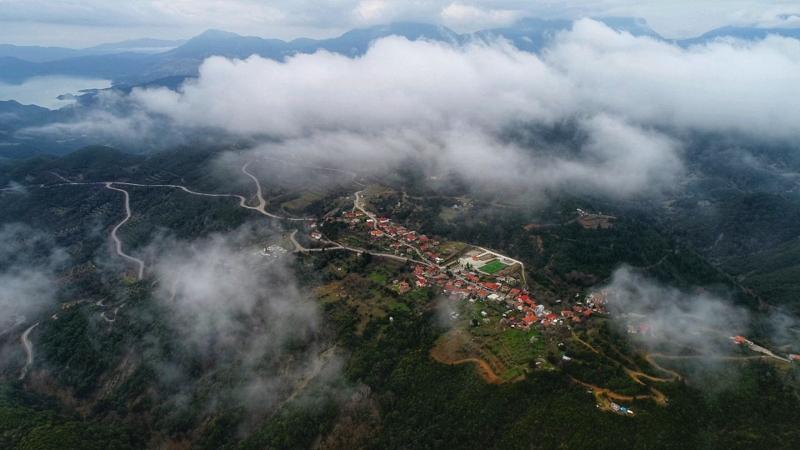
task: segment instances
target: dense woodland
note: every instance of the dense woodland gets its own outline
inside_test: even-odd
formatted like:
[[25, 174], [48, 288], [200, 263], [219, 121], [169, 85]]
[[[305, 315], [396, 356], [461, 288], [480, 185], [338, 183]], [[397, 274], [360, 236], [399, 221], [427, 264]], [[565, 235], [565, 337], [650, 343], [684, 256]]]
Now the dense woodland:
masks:
[[[254, 191], [246, 179], [238, 181], [211, 163], [218, 154], [213, 148], [190, 154], [181, 149], [150, 156], [127, 155], [105, 148], [89, 148], [58, 159], [47, 156], [0, 165], [0, 184], [45, 185], [0, 194], [0, 227], [19, 222], [44, 236], [36, 241], [20, 240], [20, 252], [46, 258], [53, 247], [65, 248], [70, 259], [51, 268], [59, 279], [54, 306], [24, 324], [41, 323], [32, 334], [37, 356], [28, 379], [17, 380], [25, 355], [19, 343], [20, 329], [1, 336], [0, 448], [145, 448], [169, 442], [191, 444], [191, 448], [364, 449], [455, 448], [628, 448], [632, 449], [713, 448], [793, 448], [800, 439], [799, 369], [782, 370], [758, 359], [725, 364], [709, 375], [679, 363], [672, 367], [687, 378], [657, 385], [671, 399], [666, 407], [649, 400], [634, 400], [635, 418], [598, 410], [594, 396], [569, 375], [636, 396], [644, 388], [627, 383], [619, 365], [576, 346], [565, 351], [581, 362], [565, 363], [554, 360], [559, 370], [531, 372], [524, 380], [499, 386], [484, 383], [471, 364], [451, 366], [435, 362], [428, 352], [445, 330], [434, 309], [435, 291], [425, 289], [401, 296], [386, 287], [387, 279], [409, 277], [410, 267], [386, 264], [377, 258], [337, 251], [291, 256], [287, 271], [304, 295], [315, 297], [318, 287], [340, 282], [346, 296], [319, 303], [320, 325], [315, 333], [301, 336], [259, 357], [258, 376], [278, 376], [311, 349], [335, 348], [342, 367], [338, 376], [314, 378], [295, 400], [264, 411], [251, 409], [241, 394], [254, 376], [241, 353], [212, 357], [181, 338], [159, 293], [158, 279], [132, 280], [121, 263], [109, 255], [108, 233], [124, 216], [121, 194], [97, 185], [63, 186], [53, 172], [73, 180], [185, 185], [202, 192], [236, 193], [251, 199]], [[683, 289], [699, 286], [728, 296], [758, 314], [760, 297], [786, 303], [793, 277], [784, 286], [780, 275], [795, 263], [788, 227], [780, 245], [718, 264], [705, 246], [693, 246], [705, 231], [674, 225], [689, 216], [678, 214], [670, 220], [602, 203], [603, 211], [617, 215], [610, 229], [587, 229], [575, 221], [574, 209], [597, 204], [564, 194], [541, 208], [500, 207], [490, 199], [477, 199], [469, 213], [446, 219], [439, 213], [468, 189], [454, 179], [445, 192], [428, 185], [412, 167], [386, 178], [388, 183], [403, 184], [413, 198], [397, 208], [400, 195], [372, 203], [378, 210], [429, 235], [494, 248], [526, 262], [534, 292], [557, 297], [605, 282], [624, 263], [663, 283]], [[237, 207], [235, 199], [199, 198], [173, 189], [129, 188], [134, 216], [119, 232], [126, 248], [136, 251], [167, 235], [183, 242], [257, 223], [268, 229], [263, 236], [279, 235], [292, 226]], [[293, 186], [303, 184], [289, 173], [264, 181], [264, 191], [282, 199], [274, 211], [320, 217], [346, 194], [340, 179], [321, 180], [317, 187], [328, 192], [297, 211], [281, 206], [299, 198]], [[723, 202], [722, 192], [707, 188], [732, 215], [756, 201], [762, 226], [784, 223], [776, 214], [788, 199], [748, 199], [738, 194]], [[393, 320], [356, 309], [344, 297], [366, 302], [375, 296], [388, 299]], [[637, 349], [612, 328], [603, 327], [595, 343], [637, 355]], [[111, 324], [99, 314], [98, 303], [125, 306]], [[334, 240], [343, 229], [340, 224], [326, 222], [321, 231]], [[753, 224], [743, 220], [732, 236], [744, 236]], [[289, 398], [291, 385], [278, 388], [281, 398]], [[742, 174], [733, 175], [742, 183], [759, 184]], [[747, 242], [735, 237], [729, 254]], [[19, 259], [0, 261], [3, 270]], [[258, 165], [253, 171], [266, 173], [271, 167]], [[639, 368], [656, 371], [638, 359]], [[169, 379], [170, 370], [186, 376]]]

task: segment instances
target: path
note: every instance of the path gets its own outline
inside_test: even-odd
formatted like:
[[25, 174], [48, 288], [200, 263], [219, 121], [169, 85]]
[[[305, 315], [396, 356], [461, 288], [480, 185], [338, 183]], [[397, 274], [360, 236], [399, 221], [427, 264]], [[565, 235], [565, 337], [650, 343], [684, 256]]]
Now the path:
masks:
[[609, 389], [600, 387], [578, 380], [570, 375], [569, 377], [575, 382], [592, 389], [598, 401], [603, 402], [601, 395], [617, 400], [628, 401], [632, 401], [639, 398], [652, 398], [659, 403], [666, 403], [667, 398], [664, 394], [651, 387], [652, 395], [643, 395], [629, 396], [617, 394]]
[[480, 375], [487, 383], [494, 384], [501, 384], [502, 381], [498, 375], [496, 375], [490, 365], [485, 361], [481, 359], [475, 358], [465, 358], [451, 363], [450, 364], [454, 365], [458, 365], [466, 363], [476, 363], [478, 366], [478, 371]]
[[125, 203], [126, 217], [111, 230], [111, 238], [114, 240], [117, 254], [126, 260], [134, 263], [138, 266], [137, 277], [137, 281], [143, 279], [144, 275], [145, 264], [142, 260], [126, 254], [122, 251], [122, 242], [117, 236], [117, 230], [132, 217], [130, 206], [129, 195], [126, 190], [113, 187], [111, 182], [106, 182], [105, 184], [106, 188], [124, 193]]
[[27, 361], [22, 369], [21, 374], [19, 378], [21, 380], [26, 376], [28, 368], [33, 362], [33, 348], [32, 344], [29, 339], [29, 333], [38, 325], [38, 321], [37, 323], [25, 330], [22, 335], [21, 340], [23, 344], [27, 354]]

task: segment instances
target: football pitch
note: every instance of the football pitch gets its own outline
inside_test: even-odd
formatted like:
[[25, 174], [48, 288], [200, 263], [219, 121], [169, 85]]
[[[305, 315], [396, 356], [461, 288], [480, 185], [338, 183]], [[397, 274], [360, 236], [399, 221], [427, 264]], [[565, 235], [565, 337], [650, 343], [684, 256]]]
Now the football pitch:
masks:
[[499, 261], [495, 260], [481, 267], [479, 270], [490, 275], [495, 273], [509, 266]]

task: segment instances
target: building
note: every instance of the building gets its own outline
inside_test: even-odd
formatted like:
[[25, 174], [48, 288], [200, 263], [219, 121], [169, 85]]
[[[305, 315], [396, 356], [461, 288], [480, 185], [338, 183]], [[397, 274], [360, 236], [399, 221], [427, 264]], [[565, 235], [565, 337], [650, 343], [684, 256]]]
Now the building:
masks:
[[322, 234], [316, 231], [311, 233], [312, 238], [317, 239], [315, 240], [319, 240], [322, 238]]

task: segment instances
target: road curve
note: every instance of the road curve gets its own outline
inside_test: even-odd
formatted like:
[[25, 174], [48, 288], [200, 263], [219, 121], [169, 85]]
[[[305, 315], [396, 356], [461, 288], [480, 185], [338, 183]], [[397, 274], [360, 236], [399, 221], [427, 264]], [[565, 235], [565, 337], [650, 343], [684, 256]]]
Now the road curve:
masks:
[[29, 335], [33, 328], [35, 328], [39, 323], [37, 323], [25, 330], [22, 335], [21, 340], [26, 351], [27, 355], [27, 359], [26, 363], [22, 369], [21, 374], [19, 378], [21, 380], [26, 376], [29, 365], [33, 363], [33, 349], [32, 344], [29, 339]]
[[119, 256], [128, 261], [134, 263], [138, 266], [137, 275], [137, 280], [143, 279], [144, 275], [145, 264], [144, 261], [126, 254], [122, 250], [122, 242], [117, 236], [117, 230], [129, 220], [132, 214], [131, 213], [129, 195], [126, 190], [113, 187], [111, 182], [106, 182], [105, 184], [106, 188], [124, 193], [125, 203], [126, 217], [111, 230], [111, 238], [115, 241], [116, 252]]

